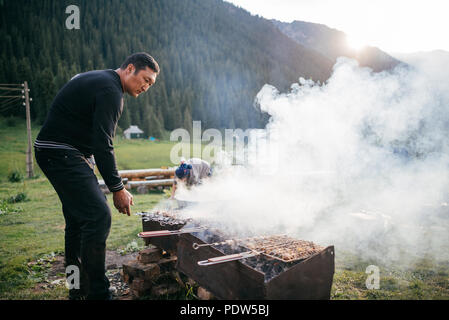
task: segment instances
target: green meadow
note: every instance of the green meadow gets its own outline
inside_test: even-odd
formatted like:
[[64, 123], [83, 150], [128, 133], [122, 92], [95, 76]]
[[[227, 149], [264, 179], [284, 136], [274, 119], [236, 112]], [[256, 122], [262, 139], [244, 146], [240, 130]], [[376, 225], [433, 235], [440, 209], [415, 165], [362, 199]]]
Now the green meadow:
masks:
[[[0, 119], [0, 299], [67, 299], [67, 290], [63, 285], [42, 291], [33, 289], [43, 279], [53, 256], [64, 251], [64, 221], [59, 200], [51, 185], [35, 164], [34, 169], [35, 177], [31, 179], [26, 178], [25, 153], [27, 143], [25, 121], [21, 119]], [[331, 295], [331, 299], [449, 299], [449, 266], [437, 264], [424, 258], [421, 263], [412, 268], [399, 270], [380, 266], [381, 270], [380, 290], [367, 290], [365, 282], [368, 276], [365, 272], [365, 268], [369, 263], [360, 260], [353, 256], [340, 254], [336, 247], [336, 269]], [[116, 158], [119, 170], [166, 167], [174, 165], [170, 161], [170, 151], [175, 143], [168, 141], [127, 140], [117, 137], [115, 141]], [[113, 209], [112, 227], [107, 245], [109, 250], [122, 250], [135, 240], [139, 241], [136, 234], [142, 230], [140, 218], [134, 215], [125, 216]], [[149, 210], [167, 195], [163, 193], [150, 193], [145, 195], [135, 194], [133, 212]], [[30, 267], [30, 262], [39, 260], [47, 263]], [[33, 141], [36, 136], [39, 128], [33, 125]], [[111, 208], [113, 208], [112, 197], [109, 193], [107, 197]], [[18, 178], [19, 182], [10, 182], [13, 173]]]

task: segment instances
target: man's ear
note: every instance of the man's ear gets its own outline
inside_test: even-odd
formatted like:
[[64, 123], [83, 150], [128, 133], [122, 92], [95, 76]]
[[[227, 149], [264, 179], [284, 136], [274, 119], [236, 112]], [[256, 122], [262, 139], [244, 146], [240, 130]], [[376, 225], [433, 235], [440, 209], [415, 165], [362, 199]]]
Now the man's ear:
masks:
[[134, 65], [133, 64], [129, 64], [127, 67], [128, 74], [130, 74], [134, 73], [135, 69]]

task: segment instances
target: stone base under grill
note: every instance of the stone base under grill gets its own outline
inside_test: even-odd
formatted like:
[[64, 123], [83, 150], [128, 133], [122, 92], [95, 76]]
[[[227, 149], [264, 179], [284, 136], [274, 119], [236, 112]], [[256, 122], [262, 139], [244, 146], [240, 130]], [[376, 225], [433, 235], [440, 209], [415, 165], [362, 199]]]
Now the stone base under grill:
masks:
[[213, 294], [201, 287], [193, 280], [184, 275], [179, 273], [176, 268], [177, 257], [166, 253], [163, 256], [163, 252], [160, 248], [151, 247], [140, 251], [136, 259], [124, 263], [121, 275], [123, 281], [127, 283], [133, 299], [149, 298], [150, 299], [165, 299], [169, 296], [176, 299], [189, 297], [203, 300], [209, 300], [214, 299]]

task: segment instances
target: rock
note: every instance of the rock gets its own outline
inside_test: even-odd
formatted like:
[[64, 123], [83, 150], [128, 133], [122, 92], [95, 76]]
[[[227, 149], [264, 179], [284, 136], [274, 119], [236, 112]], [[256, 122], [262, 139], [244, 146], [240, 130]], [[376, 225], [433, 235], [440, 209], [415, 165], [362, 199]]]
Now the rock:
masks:
[[143, 264], [155, 262], [159, 261], [162, 257], [162, 250], [158, 248], [149, 248], [140, 251], [137, 259]]
[[198, 287], [197, 294], [198, 298], [201, 300], [212, 300], [213, 298], [213, 294], [208, 291], [202, 287]]
[[131, 281], [132, 282], [137, 278], [148, 280], [151, 280], [157, 277], [160, 273], [160, 269], [158, 264], [152, 263], [148, 264], [144, 264], [136, 260], [132, 260], [123, 265], [123, 270], [124, 278], [126, 278], [125, 274], [129, 277], [127, 282]]
[[64, 284], [66, 280], [64, 279], [58, 279], [53, 281], [52, 280], [51, 285], [59, 285]]

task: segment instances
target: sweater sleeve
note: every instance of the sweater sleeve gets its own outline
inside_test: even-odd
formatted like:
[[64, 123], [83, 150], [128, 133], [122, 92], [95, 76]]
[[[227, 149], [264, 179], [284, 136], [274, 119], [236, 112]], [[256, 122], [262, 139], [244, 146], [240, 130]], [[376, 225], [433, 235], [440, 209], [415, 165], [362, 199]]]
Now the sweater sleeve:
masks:
[[123, 100], [121, 92], [114, 88], [106, 88], [96, 93], [95, 103], [95, 107], [93, 119], [93, 152], [98, 169], [110, 191], [114, 192], [122, 190], [124, 187], [121, 177], [118, 173], [116, 163], [113, 145], [113, 140], [118, 119], [120, 118], [123, 108]]

